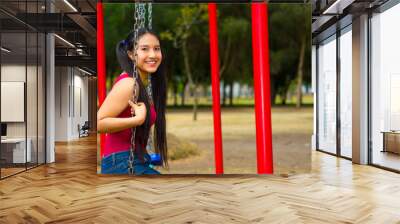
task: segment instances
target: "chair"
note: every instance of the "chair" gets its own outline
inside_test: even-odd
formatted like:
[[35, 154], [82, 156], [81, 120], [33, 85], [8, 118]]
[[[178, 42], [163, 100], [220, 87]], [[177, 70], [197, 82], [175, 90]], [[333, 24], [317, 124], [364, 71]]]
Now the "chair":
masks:
[[84, 125], [81, 128], [79, 124], [78, 125], [79, 138], [83, 137], [87, 137], [89, 134], [90, 125], [89, 121], [85, 121]]

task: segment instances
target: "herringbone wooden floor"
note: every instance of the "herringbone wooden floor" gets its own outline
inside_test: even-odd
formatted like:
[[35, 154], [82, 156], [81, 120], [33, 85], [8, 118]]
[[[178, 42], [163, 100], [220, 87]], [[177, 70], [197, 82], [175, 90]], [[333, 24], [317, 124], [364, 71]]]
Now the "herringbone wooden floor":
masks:
[[57, 162], [0, 181], [0, 223], [374, 223], [400, 223], [400, 175], [372, 167], [353, 165], [348, 161], [317, 152], [313, 152], [313, 169], [311, 174], [284, 176], [231, 175], [222, 177], [208, 176], [167, 176], [155, 177], [100, 176], [96, 175], [96, 139], [92, 137], [78, 142], [57, 145]]

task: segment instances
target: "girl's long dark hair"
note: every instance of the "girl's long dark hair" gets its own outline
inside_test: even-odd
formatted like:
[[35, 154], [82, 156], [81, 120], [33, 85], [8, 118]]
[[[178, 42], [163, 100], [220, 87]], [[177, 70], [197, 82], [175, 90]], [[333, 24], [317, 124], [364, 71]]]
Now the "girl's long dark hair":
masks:
[[[152, 88], [153, 102], [157, 114], [155, 124], [153, 138], [156, 153], [160, 154], [164, 167], [168, 165], [168, 155], [166, 135], [166, 122], [165, 118], [166, 98], [167, 88], [166, 83], [167, 83], [164, 71], [164, 57], [160, 65], [156, 71], [156, 72], [150, 75]], [[147, 112], [145, 122], [140, 126], [136, 127], [135, 146], [136, 153], [143, 159], [143, 156], [146, 150], [146, 146], [150, 131], [150, 103], [148, 93], [139, 75], [136, 80], [139, 86], [139, 91], [138, 102], [144, 102]], [[119, 42], [116, 47], [116, 52], [117, 58], [122, 69], [132, 77], [134, 73], [133, 68], [134, 65], [132, 61], [128, 56], [127, 51], [133, 51], [134, 45], [134, 31], [132, 31], [125, 40]], [[160, 39], [154, 31], [143, 28], [138, 30], [138, 40], [145, 34], [150, 34], [156, 37], [160, 42]]]

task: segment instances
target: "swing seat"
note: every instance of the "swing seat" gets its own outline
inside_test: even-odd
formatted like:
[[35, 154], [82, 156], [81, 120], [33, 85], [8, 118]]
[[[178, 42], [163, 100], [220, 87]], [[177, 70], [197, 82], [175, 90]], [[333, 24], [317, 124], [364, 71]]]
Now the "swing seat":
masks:
[[151, 162], [152, 165], [157, 166], [161, 166], [162, 164], [162, 162], [160, 154], [154, 153], [155, 154], [150, 154]]

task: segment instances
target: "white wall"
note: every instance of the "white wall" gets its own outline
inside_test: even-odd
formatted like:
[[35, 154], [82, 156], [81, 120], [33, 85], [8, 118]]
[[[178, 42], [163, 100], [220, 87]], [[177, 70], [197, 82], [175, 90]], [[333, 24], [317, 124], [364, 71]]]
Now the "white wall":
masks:
[[[13, 64], [15, 65], [2, 65], [1, 68], [1, 80], [4, 81], [16, 81], [25, 82], [25, 64], [23, 65]], [[7, 137], [25, 137], [25, 123], [23, 122], [7, 122]], [[1, 108], [1, 110], [5, 110], [8, 108]]]
[[[55, 162], [55, 143], [54, 145], [55, 137], [55, 88], [55, 40], [53, 34], [49, 33], [46, 38], [46, 50], [47, 48], [46, 57], [47, 66], [46, 69], [46, 128], [46, 163]], [[55, 8], [51, 6], [50, 2], [45, 2], [50, 9], [51, 12]]]
[[68, 67], [56, 67], [55, 70], [55, 141], [68, 141], [68, 115], [69, 117], [68, 110], [68, 106], [69, 108], [68, 102], [69, 98], [68, 94], [69, 90], [68, 91], [69, 86]]
[[[31, 161], [36, 162], [37, 158], [39, 163], [44, 163], [44, 115], [43, 111], [44, 107], [44, 98], [43, 79], [42, 66], [31, 65], [25, 66], [25, 64], [17, 64], [3, 64], [1, 67], [1, 78], [2, 82], [22, 82], [26, 84], [26, 108], [25, 105], [25, 99], [22, 106], [19, 110], [23, 117], [21, 122], [6, 122], [7, 126], [7, 138], [25, 138], [25, 134], [29, 140], [32, 158]], [[12, 108], [10, 107], [1, 107], [2, 112], [13, 113]], [[24, 94], [24, 89], [19, 90], [19, 94]], [[7, 97], [7, 95], [2, 95], [2, 98]], [[26, 121], [24, 115], [26, 111]]]
[[[1, 81], [10, 81], [26, 82], [25, 78], [26, 74], [26, 69], [25, 65], [13, 64], [3, 64], [1, 67]], [[7, 122], [7, 137], [25, 137], [25, 122]], [[27, 91], [27, 105], [36, 108], [36, 88], [28, 88]], [[28, 78], [32, 79], [29, 74], [36, 74], [36, 66], [31, 66], [27, 65]], [[36, 114], [31, 113], [27, 113], [28, 122], [36, 121]], [[36, 86], [36, 80], [29, 80], [29, 86]], [[28, 125], [28, 129], [33, 127], [36, 131], [36, 126]], [[29, 105], [34, 101], [35, 105]], [[2, 110], [7, 110], [7, 108], [2, 108]], [[28, 137], [30, 137], [29, 134], [28, 132]]]
[[88, 77], [83, 77], [84, 74], [79, 71], [80, 70], [75, 69], [74, 72], [74, 84], [73, 82], [74, 88], [74, 111], [75, 111], [72, 125], [73, 129], [72, 132], [74, 136], [78, 136], [78, 129], [76, 128], [78, 124], [83, 125], [85, 121], [88, 121]]
[[56, 128], [55, 141], [68, 141], [79, 138], [78, 128], [78, 124], [82, 126], [88, 119], [88, 78], [81, 72], [78, 69], [70, 67], [56, 67], [56, 78], [55, 86], [56, 84], [55, 99], [55, 112]]

